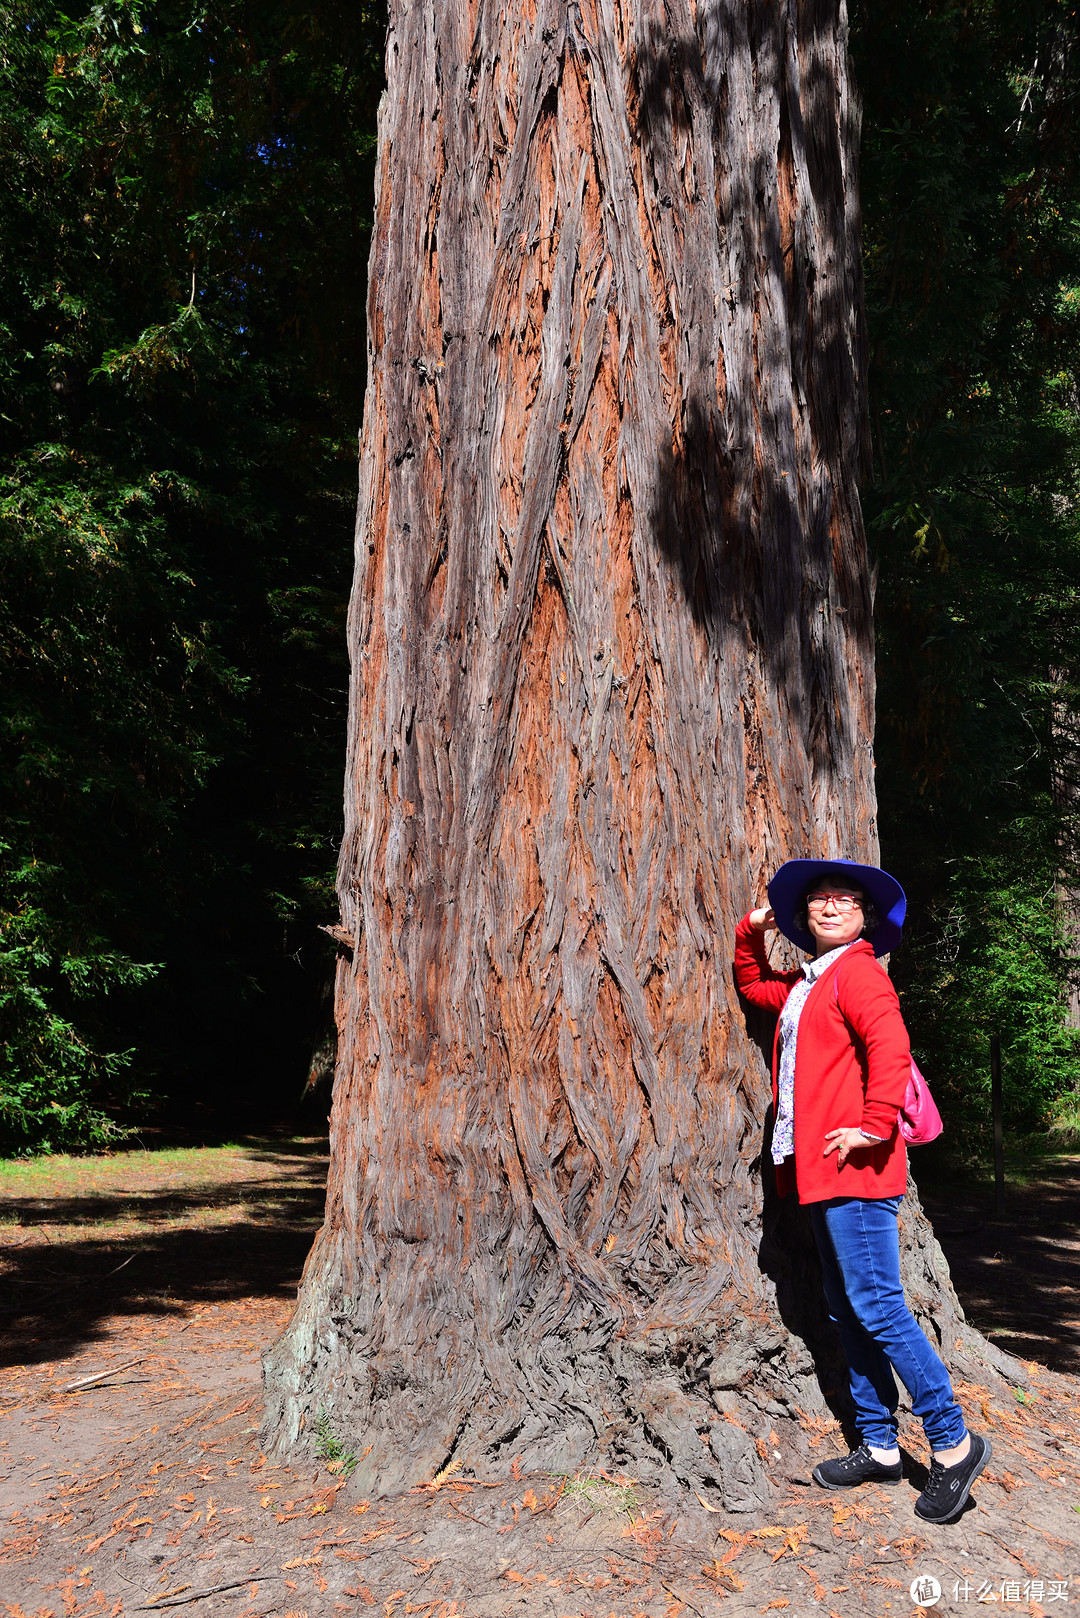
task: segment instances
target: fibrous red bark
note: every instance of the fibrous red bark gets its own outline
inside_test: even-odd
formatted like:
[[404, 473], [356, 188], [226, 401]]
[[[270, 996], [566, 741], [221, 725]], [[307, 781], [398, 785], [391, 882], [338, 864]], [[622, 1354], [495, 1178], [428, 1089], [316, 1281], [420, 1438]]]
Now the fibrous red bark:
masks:
[[[767, 1073], [730, 979], [732, 929], [782, 858], [811, 851], [874, 858], [872, 607], [855, 479], [865, 439], [856, 144], [842, 1], [526, 0], [518, 8], [428, 0], [391, 6], [369, 297], [370, 357], [350, 634], [353, 676], [340, 893], [339, 1045], [327, 1211], [290, 1329], [268, 1358], [268, 1441], [282, 1451], [303, 1442], [321, 1405], [359, 1456], [363, 1487], [392, 1490], [430, 1477], [452, 1458], [482, 1476], [511, 1458], [561, 1473], [599, 1462], [679, 1479], [734, 1509], [751, 1509], [769, 1494], [759, 1428], [823, 1403], [813, 1360], [829, 1354], [809, 1242], [796, 1210], [761, 1203]], [[924, 1227], [908, 1220], [915, 1297], [951, 1324], [957, 1306]]]

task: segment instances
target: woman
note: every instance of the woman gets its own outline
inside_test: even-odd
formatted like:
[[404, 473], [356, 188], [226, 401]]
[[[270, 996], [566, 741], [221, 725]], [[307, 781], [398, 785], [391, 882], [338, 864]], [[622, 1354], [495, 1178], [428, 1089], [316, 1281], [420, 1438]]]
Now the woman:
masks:
[[[880, 868], [841, 860], [789, 860], [768, 884], [769, 905], [749, 912], [736, 930], [735, 974], [740, 992], [753, 1004], [779, 1013], [773, 1060], [773, 1154], [780, 1196], [793, 1190], [808, 1208], [821, 1261], [826, 1299], [846, 1353], [861, 1445], [847, 1457], [821, 1462], [812, 1473], [818, 1484], [839, 1490], [869, 1481], [895, 1484], [901, 1477], [894, 1368], [906, 1385], [933, 1454], [929, 1480], [914, 1509], [923, 1519], [939, 1524], [957, 1518], [992, 1451], [988, 1439], [967, 1431], [946, 1370], [904, 1301], [899, 1268], [898, 1210], [907, 1182], [906, 1150], [896, 1122], [911, 1073], [910, 1045], [893, 985], [875, 958], [897, 945], [907, 907], [901, 885]], [[797, 970], [778, 974], [768, 963], [764, 934], [774, 927], [814, 957]]]

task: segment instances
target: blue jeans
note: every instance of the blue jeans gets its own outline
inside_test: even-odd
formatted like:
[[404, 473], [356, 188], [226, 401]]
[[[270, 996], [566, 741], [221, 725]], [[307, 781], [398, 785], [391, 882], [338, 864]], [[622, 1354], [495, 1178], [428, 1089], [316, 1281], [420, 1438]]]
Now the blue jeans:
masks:
[[901, 1197], [881, 1199], [841, 1198], [810, 1204], [809, 1213], [821, 1261], [826, 1299], [845, 1351], [858, 1427], [864, 1443], [887, 1450], [896, 1445], [898, 1392], [893, 1374], [894, 1367], [910, 1393], [914, 1414], [922, 1421], [927, 1440], [933, 1452], [960, 1444], [967, 1430], [945, 1367], [911, 1313], [903, 1296], [899, 1264], [898, 1214]]

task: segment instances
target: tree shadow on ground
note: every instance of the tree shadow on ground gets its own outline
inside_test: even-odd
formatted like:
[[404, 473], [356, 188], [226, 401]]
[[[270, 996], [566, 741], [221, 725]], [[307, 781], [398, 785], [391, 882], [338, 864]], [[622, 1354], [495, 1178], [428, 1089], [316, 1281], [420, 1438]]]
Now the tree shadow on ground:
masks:
[[[294, 1296], [303, 1264], [322, 1219], [327, 1165], [325, 1142], [314, 1142], [303, 1156], [300, 1142], [285, 1149], [245, 1148], [247, 1156], [290, 1169], [288, 1175], [259, 1175], [199, 1186], [4, 1199], [4, 1211], [18, 1216], [21, 1225], [4, 1244], [4, 1299], [0, 1309], [0, 1365], [24, 1364], [71, 1355], [98, 1338], [108, 1317], [160, 1314], [164, 1324], [187, 1314], [192, 1307], [254, 1297], [287, 1300]], [[171, 1224], [181, 1217], [187, 1221], [180, 1229]]]
[[944, 1167], [928, 1177], [920, 1173], [920, 1196], [950, 1267], [953, 1281], [970, 1323], [1006, 1351], [1063, 1373], [1080, 1374], [1080, 1157], [1044, 1162], [1028, 1184], [1006, 1186], [1006, 1214], [996, 1214], [993, 1183], [947, 1179]]

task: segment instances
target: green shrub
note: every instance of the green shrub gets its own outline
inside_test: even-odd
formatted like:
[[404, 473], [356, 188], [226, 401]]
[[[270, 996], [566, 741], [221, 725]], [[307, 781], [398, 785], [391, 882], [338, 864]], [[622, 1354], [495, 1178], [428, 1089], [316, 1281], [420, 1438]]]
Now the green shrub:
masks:
[[[32, 903], [35, 891], [47, 885], [51, 873], [35, 865], [8, 869], [0, 915], [0, 1154], [24, 1154], [108, 1145], [130, 1134], [104, 1110], [140, 1101], [131, 1073], [131, 1052], [99, 1051], [76, 1018], [80, 1003], [93, 1005], [109, 994], [140, 985], [157, 971], [153, 965], [136, 963], [111, 950], [101, 938], [61, 941], [48, 912]], [[0, 844], [0, 856], [10, 856], [12, 850]]]
[[[902, 962], [898, 956], [897, 973], [916, 1057], [940, 1100], [958, 1140], [988, 1125], [991, 1101], [990, 1040], [994, 1033], [1001, 1039], [1004, 1118], [1009, 1129], [1020, 1132], [1049, 1126], [1061, 1097], [1080, 1085], [1080, 1033], [1067, 1026], [1065, 982], [1068, 962], [1061, 949], [1049, 872], [983, 856], [956, 860], [943, 891], [929, 899], [922, 914], [916, 910], [905, 933]], [[1023, 824], [1013, 829], [1022, 840]]]

